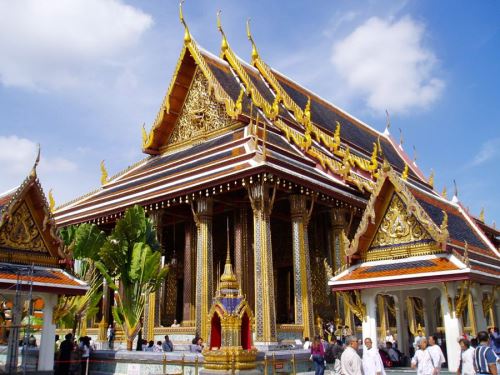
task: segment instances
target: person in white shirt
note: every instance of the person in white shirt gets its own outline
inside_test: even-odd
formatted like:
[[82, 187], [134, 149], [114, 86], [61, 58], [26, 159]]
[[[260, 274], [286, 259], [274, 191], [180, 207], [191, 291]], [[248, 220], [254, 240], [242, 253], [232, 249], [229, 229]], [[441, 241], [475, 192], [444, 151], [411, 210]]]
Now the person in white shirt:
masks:
[[358, 349], [358, 342], [356, 337], [351, 335], [346, 337], [346, 348], [342, 354], [340, 359], [341, 365], [341, 371], [343, 375], [362, 375], [362, 361], [357, 351]]
[[395, 337], [391, 334], [390, 330], [387, 330], [385, 340], [385, 342], [390, 342], [394, 345], [396, 341], [394, 338]]
[[309, 337], [305, 337], [304, 340], [303, 349], [305, 350], [309, 350], [311, 345], [311, 343], [309, 339]]
[[418, 330], [414, 340], [413, 346], [416, 352], [419, 348], [419, 345], [422, 339], [424, 338], [422, 330]]
[[443, 353], [439, 345], [437, 345], [437, 338], [438, 337], [430, 335], [428, 341], [429, 345], [428, 349], [431, 355], [431, 359], [434, 367], [434, 375], [436, 375], [440, 374], [442, 364], [446, 361]]
[[417, 368], [417, 375], [434, 375], [434, 366], [432, 362], [431, 355], [427, 348], [427, 339], [424, 337], [422, 337], [419, 343], [419, 349], [417, 349], [413, 358], [412, 357], [411, 366], [413, 369]]
[[461, 338], [459, 342], [461, 349], [461, 359], [459, 368], [457, 371], [457, 375], [475, 375], [476, 373], [474, 366], [474, 357], [475, 349], [470, 346], [470, 342], [468, 340]]
[[385, 372], [381, 357], [377, 348], [373, 346], [371, 338], [367, 338], [364, 340], [365, 348], [366, 348], [363, 353], [362, 363], [363, 369], [363, 375], [385, 375]]

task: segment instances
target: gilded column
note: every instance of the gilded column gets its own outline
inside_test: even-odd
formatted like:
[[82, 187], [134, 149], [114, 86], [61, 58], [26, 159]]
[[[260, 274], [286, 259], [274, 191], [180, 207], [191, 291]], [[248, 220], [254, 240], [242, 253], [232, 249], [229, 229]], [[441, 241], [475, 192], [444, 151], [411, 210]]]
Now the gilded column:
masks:
[[247, 208], [242, 208], [235, 211], [234, 242], [234, 250], [236, 275], [244, 294], [248, 296], [249, 290], [249, 284], [248, 243]]
[[192, 259], [192, 250], [193, 228], [191, 222], [185, 222], [185, 236], [184, 259], [184, 279], [183, 302], [183, 309], [182, 326], [190, 326], [194, 324], [192, 314]]
[[202, 198], [196, 201], [196, 210], [194, 213], [195, 222], [197, 227], [196, 276], [196, 304], [195, 308], [196, 312], [196, 332], [205, 340], [207, 340], [209, 331], [208, 322], [208, 311], [210, 307], [213, 295], [213, 254], [212, 231], [212, 211], [213, 203], [211, 199], [207, 198]]
[[[331, 210], [331, 237], [332, 241], [331, 246], [332, 271], [336, 272], [343, 266], [346, 264], [344, 244], [342, 240], [342, 234], [346, 227], [346, 210], [342, 208], [336, 208]], [[353, 327], [352, 322], [352, 314], [347, 304], [342, 301], [342, 297], [335, 295], [335, 308], [337, 317], [340, 318], [343, 312], [344, 319], [343, 323], [349, 325], [349, 327]]]
[[295, 323], [304, 325], [304, 337], [314, 337], [314, 328], [313, 311], [310, 273], [310, 261], [309, 250], [308, 233], [307, 229], [309, 221], [309, 213], [306, 207], [307, 203], [305, 195], [292, 195], [290, 198], [290, 203], [292, 223], [293, 249], [294, 279], [295, 301]]
[[273, 197], [269, 197], [269, 186], [262, 183], [253, 183], [248, 190], [253, 213], [254, 236], [254, 261], [255, 303], [256, 341], [264, 345], [269, 344], [277, 343], [275, 306], [272, 250], [270, 219], [273, 203], [275, 189], [273, 192]]

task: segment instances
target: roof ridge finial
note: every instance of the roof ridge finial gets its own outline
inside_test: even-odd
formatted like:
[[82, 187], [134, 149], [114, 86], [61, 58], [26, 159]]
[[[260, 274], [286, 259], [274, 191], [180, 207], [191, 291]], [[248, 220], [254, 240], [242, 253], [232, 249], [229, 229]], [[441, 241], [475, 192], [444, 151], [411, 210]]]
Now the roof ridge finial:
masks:
[[220, 32], [222, 36], [221, 49], [221, 57], [224, 53], [226, 49], [227, 50], [229, 46], [228, 43], [227, 38], [224, 31], [223, 30], [221, 22], [221, 17], [222, 10], [219, 9], [217, 12], [217, 27]]
[[479, 215], [479, 219], [483, 222], [485, 222], [485, 210], [484, 205], [481, 210]]
[[454, 195], [452, 199], [452, 201], [456, 203], [457, 201], [458, 203], [458, 190], [455, 178], [453, 181], [454, 187]]
[[428, 180], [428, 184], [432, 187], [430, 188], [434, 188], [434, 182], [435, 174], [433, 169], [431, 167], [431, 172]]
[[417, 159], [417, 152], [416, 147], [414, 144], [413, 147], [414, 155], [413, 160], [413, 164], [416, 165]]
[[400, 137], [399, 147], [402, 151], [403, 148], [403, 145], [404, 141], [402, 129], [401, 128], [397, 128], [399, 129]]
[[184, 37], [184, 41], [185, 45], [191, 43], [192, 39], [189, 29], [183, 15], [182, 6], [185, 0], [181, 0], [179, 4], [179, 15], [180, 21], [183, 25], [185, 29]]
[[246, 22], [246, 26], [247, 36], [248, 40], [251, 42], [252, 46], [252, 52], [251, 56], [252, 58], [252, 62], [253, 62], [259, 58], [259, 56], [257, 48], [251, 33], [250, 28], [250, 18], [248, 18]]
[[52, 214], [54, 212], [55, 204], [55, 200], [53, 194], [53, 190], [52, 187], [49, 191], [48, 195], [49, 205], [49, 210]]
[[386, 126], [384, 132], [385, 135], [390, 135], [390, 131], [389, 130], [391, 125], [390, 120], [390, 116], [388, 111], [386, 108]]
[[105, 166], [105, 160], [102, 160], [100, 164], [101, 173], [101, 177], [100, 182], [101, 180], [101, 185], [103, 185], [107, 183], [108, 181], [108, 174], [107, 170]]
[[37, 175], [36, 169], [40, 161], [41, 149], [40, 143], [38, 143], [37, 146], [38, 150], [37, 151], [37, 156], [36, 158], [30, 174], [32, 177], [36, 177]]

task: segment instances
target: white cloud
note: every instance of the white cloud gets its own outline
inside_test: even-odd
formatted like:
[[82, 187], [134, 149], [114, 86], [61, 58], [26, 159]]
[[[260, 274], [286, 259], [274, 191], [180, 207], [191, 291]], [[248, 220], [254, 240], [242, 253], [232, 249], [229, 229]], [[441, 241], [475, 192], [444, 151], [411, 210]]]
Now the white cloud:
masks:
[[[11, 136], [0, 136], [0, 171], [2, 171], [2, 177], [0, 180], [0, 193], [20, 184], [26, 178], [35, 162], [38, 147], [36, 143], [28, 139], [18, 137], [13, 135]], [[52, 181], [60, 178], [65, 174], [71, 174], [77, 172], [78, 168], [76, 164], [70, 160], [59, 157], [44, 157], [43, 148], [40, 163], [38, 169], [38, 174], [42, 176], [42, 180]]]
[[115, 68], [119, 58], [137, 44], [141, 36], [153, 23], [151, 16], [118, 0], [0, 0], [0, 83], [9, 86], [18, 86], [42, 90], [71, 87], [95, 78], [95, 68]]
[[437, 60], [433, 52], [422, 45], [426, 27], [409, 17], [405, 17], [397, 21], [386, 21], [373, 16], [343, 39], [334, 45], [331, 60], [350, 94], [360, 96], [365, 100], [368, 107], [379, 112], [389, 109], [392, 113], [402, 113], [419, 108], [426, 108], [436, 101], [440, 96], [444, 87], [444, 82], [435, 75]]
[[500, 138], [495, 138], [487, 141], [482, 144], [480, 150], [475, 156], [473, 160], [468, 164], [468, 167], [476, 166], [484, 163], [495, 158], [500, 155]]

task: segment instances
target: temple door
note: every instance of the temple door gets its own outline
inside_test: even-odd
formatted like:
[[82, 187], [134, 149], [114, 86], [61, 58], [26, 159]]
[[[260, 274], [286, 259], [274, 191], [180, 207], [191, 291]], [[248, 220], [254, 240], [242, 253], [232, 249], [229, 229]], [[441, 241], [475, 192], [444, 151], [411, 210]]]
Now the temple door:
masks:
[[251, 337], [250, 320], [246, 312], [245, 312], [242, 317], [241, 326], [241, 345], [243, 350], [250, 350], [251, 348]]
[[214, 313], [214, 314], [211, 320], [211, 324], [210, 345], [210, 349], [219, 348], [221, 347], [221, 320], [218, 313]]

